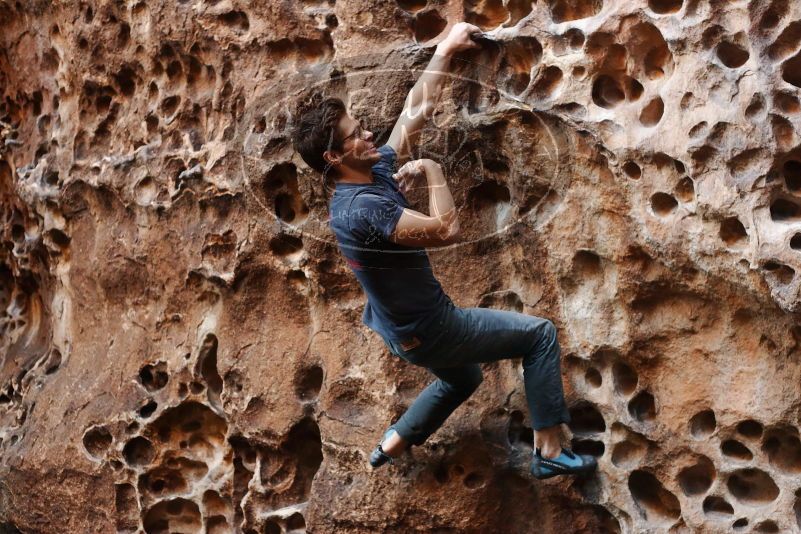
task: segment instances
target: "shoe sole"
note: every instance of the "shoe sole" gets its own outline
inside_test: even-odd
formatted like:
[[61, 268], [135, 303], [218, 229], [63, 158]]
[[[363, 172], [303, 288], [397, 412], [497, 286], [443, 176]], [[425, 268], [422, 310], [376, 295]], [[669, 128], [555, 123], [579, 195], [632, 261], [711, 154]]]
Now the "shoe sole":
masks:
[[543, 480], [559, 476], [578, 476], [585, 475], [593, 473], [596, 469], [596, 467], [568, 472], [549, 473], [547, 474], [535, 473], [532, 469], [531, 473], [534, 477], [540, 480]]

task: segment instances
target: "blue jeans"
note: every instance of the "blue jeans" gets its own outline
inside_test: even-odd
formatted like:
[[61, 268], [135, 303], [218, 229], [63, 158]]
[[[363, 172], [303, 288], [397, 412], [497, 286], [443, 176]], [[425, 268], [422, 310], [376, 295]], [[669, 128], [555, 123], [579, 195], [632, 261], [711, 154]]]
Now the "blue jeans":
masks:
[[383, 338], [392, 353], [413, 364], [426, 368], [438, 378], [425, 388], [398, 421], [391, 426], [403, 439], [419, 446], [443, 424], [449, 415], [474, 392], [483, 379], [479, 363], [522, 357], [526, 397], [533, 429], [538, 430], [569, 422], [570, 418], [564, 398], [560, 365], [560, 350], [554, 325], [548, 320], [516, 312], [482, 308], [459, 308], [449, 301], [440, 317], [422, 332], [415, 334], [422, 343], [406, 351], [399, 343]]

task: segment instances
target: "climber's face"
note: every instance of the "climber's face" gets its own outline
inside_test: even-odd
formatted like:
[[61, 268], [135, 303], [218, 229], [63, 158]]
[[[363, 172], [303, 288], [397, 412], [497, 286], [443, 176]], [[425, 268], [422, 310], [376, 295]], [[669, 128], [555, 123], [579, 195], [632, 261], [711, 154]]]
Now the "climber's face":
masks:
[[371, 167], [381, 159], [381, 155], [377, 150], [373, 141], [373, 134], [363, 126], [361, 122], [345, 114], [339, 121], [337, 134], [341, 151], [341, 164], [351, 168], [360, 168]]

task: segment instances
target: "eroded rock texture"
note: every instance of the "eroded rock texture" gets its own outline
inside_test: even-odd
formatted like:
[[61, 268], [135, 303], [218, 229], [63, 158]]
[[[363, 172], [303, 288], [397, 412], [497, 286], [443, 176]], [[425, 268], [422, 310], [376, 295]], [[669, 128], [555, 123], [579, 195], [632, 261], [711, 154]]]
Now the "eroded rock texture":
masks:
[[[0, 6], [0, 204], [3, 222], [0, 256], [0, 455], [0, 530], [31, 532], [261, 533], [338, 532], [792, 532], [801, 528], [798, 317], [801, 258], [801, 5], [791, 0], [537, 0], [407, 0], [372, 2], [199, 0], [1, 1]], [[395, 466], [371, 473], [365, 457], [387, 425], [403, 411], [431, 376], [398, 360], [360, 321], [363, 296], [326, 230], [326, 188], [291, 150], [287, 110], [313, 86], [347, 98], [353, 113], [385, 137], [438, 36], [461, 18], [477, 24], [499, 40], [462, 57], [419, 155], [442, 161], [461, 211], [466, 243], [430, 253], [438, 275], [457, 305], [497, 307], [550, 317], [560, 328], [574, 449], [599, 456], [600, 473], [590, 480], [533, 482], [527, 474], [531, 440], [518, 359], [485, 366], [485, 383], [436, 435]]]

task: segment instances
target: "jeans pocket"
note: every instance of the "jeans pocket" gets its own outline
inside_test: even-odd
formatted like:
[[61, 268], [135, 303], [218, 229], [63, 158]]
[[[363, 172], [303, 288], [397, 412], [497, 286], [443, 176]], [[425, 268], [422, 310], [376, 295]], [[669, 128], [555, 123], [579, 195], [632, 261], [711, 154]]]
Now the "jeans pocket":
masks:
[[414, 355], [422, 348], [424, 344], [422, 342], [418, 345], [412, 348], [404, 349], [400, 342], [390, 340], [388, 344], [392, 353], [402, 358], [410, 361], [414, 359]]

